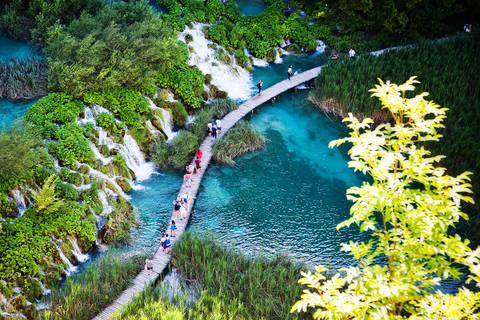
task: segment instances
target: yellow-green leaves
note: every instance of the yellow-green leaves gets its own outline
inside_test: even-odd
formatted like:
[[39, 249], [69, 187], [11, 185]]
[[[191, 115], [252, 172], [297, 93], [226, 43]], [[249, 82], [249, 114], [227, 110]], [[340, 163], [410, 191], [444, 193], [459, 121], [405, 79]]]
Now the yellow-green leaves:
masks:
[[41, 213], [48, 214], [54, 212], [63, 204], [63, 199], [59, 201], [55, 193], [55, 185], [56, 179], [54, 180], [55, 175], [51, 175], [45, 182], [40, 192], [34, 192], [35, 206], [38, 212], [43, 212]]
[[[459, 279], [462, 273], [458, 265], [465, 265], [470, 271], [469, 280], [480, 284], [480, 249], [473, 251], [468, 247], [469, 241], [461, 239], [458, 235], [450, 236], [447, 232], [453, 228], [460, 218], [469, 218], [460, 210], [462, 202], [473, 203], [469, 182], [471, 173], [466, 172], [454, 177], [445, 175], [445, 168], [436, 166], [443, 156], [431, 157], [429, 152], [414, 144], [420, 141], [437, 141], [441, 136], [435, 131], [443, 126], [446, 109], [423, 99], [429, 94], [423, 93], [411, 99], [405, 98], [405, 92], [414, 90], [414, 84], [419, 82], [413, 77], [401, 86], [381, 81], [372, 92], [391, 113], [394, 120], [393, 124], [380, 125], [370, 130], [371, 119], [359, 121], [350, 114], [344, 121], [349, 122], [350, 136], [330, 143], [330, 148], [349, 141], [353, 146], [349, 152], [352, 159], [348, 166], [371, 175], [373, 182], [347, 190], [347, 199], [353, 201], [350, 218], [338, 225], [337, 229], [355, 224], [363, 231], [372, 230], [372, 238], [368, 244], [355, 242], [342, 245], [342, 250], [349, 252], [358, 262], [358, 267], [345, 269], [347, 276], [336, 275], [328, 281], [322, 274], [326, 269], [322, 267], [314, 275], [304, 274], [300, 282], [309, 285], [315, 292], [306, 290], [300, 301], [293, 306], [292, 312], [305, 310], [308, 306], [317, 308], [313, 318], [327, 319], [478, 319], [480, 315], [474, 313], [480, 306], [480, 294], [461, 289], [457, 295], [445, 294], [439, 291], [432, 295], [433, 288], [448, 278]], [[376, 217], [382, 217], [378, 223]], [[373, 263], [383, 261], [381, 265]]]

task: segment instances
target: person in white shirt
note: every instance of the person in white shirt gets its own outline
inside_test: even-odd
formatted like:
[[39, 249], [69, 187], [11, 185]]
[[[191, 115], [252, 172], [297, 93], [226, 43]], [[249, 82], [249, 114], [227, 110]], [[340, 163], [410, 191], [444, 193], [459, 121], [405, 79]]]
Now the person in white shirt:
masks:
[[349, 52], [349, 58], [352, 59], [353, 58], [355, 54], [355, 51], [352, 47]]
[[216, 122], [217, 130], [217, 134], [219, 135], [221, 134], [222, 124], [221, 120], [219, 119], [217, 119]]

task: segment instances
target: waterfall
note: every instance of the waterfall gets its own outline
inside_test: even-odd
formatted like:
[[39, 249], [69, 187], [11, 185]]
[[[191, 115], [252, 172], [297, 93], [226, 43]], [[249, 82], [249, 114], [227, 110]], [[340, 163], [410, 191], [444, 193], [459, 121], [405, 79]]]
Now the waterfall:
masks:
[[164, 120], [160, 119], [162, 126], [163, 130], [167, 137], [167, 141], [169, 141], [173, 139], [177, 134], [177, 132], [173, 132], [172, 129], [173, 126], [172, 125], [171, 117], [169, 111], [165, 109], [162, 109], [162, 113], [163, 119]]
[[85, 115], [84, 119], [78, 121], [79, 126], [80, 125], [83, 125], [87, 123], [91, 123], [96, 124], [93, 112], [91, 108], [89, 107], [85, 107], [84, 114]]
[[69, 275], [73, 272], [77, 271], [78, 268], [71, 263], [54, 241], [51, 242], [54, 244], [58, 251], [61, 259], [68, 267], [66, 271], [67, 275]]
[[85, 262], [87, 259], [88, 261], [89, 255], [87, 254], [83, 254], [80, 249], [76, 240], [77, 239], [71, 238], [73, 237], [68, 237], [68, 239], [72, 245], [73, 249], [72, 252], [75, 256], [77, 258], [78, 262]]
[[161, 284], [162, 289], [166, 294], [170, 302], [177, 296], [182, 297], [186, 295], [186, 301], [187, 305], [191, 305], [195, 303], [196, 300], [198, 300], [198, 293], [195, 286], [190, 287], [186, 285], [182, 285], [182, 281], [180, 277], [177, 272], [177, 268], [173, 267], [170, 273], [167, 274]]
[[130, 169], [134, 171], [137, 181], [141, 181], [149, 178], [151, 174], [153, 174], [155, 170], [153, 163], [149, 162], [146, 162], [144, 156], [137, 143], [127, 132], [124, 137], [124, 146], [118, 144], [119, 152], [123, 154], [126, 160], [127, 165]]
[[[153, 110], [161, 109], [162, 113], [162, 118], [161, 118], [157, 116], [156, 117], [160, 122], [162, 126], [163, 131], [167, 137], [167, 141], [171, 140], [172, 139], [176, 136], [177, 132], [173, 132], [172, 130], [173, 126], [172, 125], [170, 113], [166, 110], [162, 108], [157, 107], [148, 97], [144, 98], [149, 102], [149, 107]], [[152, 132], [152, 127], [151, 130]]]
[[[205, 74], [212, 74], [212, 83], [221, 90], [226, 91], [231, 99], [238, 100], [247, 100], [253, 91], [253, 81], [249, 72], [235, 63], [234, 55], [230, 55], [231, 63], [221, 63], [216, 59], [217, 54], [214, 49], [208, 48], [208, 44], [213, 44], [213, 42], [205, 38], [201, 28], [206, 24], [195, 24], [193, 29], [185, 29], [179, 36], [179, 40], [185, 41], [185, 34], [188, 33], [193, 36], [193, 41], [187, 44], [193, 48], [193, 52], [189, 56], [189, 65], [195, 65]], [[213, 62], [217, 65], [212, 65]]]
[[267, 59], [260, 59], [252, 56], [253, 61], [253, 65], [259, 67], [268, 67], [269, 65], [269, 63], [265, 60]]
[[102, 204], [103, 208], [102, 214], [104, 215], [108, 215], [109, 213], [113, 212], [113, 208], [112, 207], [108, 202], [107, 196], [106, 195], [104, 191], [99, 190], [98, 193], [98, 197], [100, 200]]
[[116, 181], [108, 176], [97, 170], [92, 168], [89, 165], [90, 170], [90, 174], [94, 177], [100, 178], [104, 180], [108, 180], [111, 184], [115, 186], [119, 195], [127, 199], [127, 200], [131, 199], [131, 197], [125, 194], [121, 188], [116, 182]]
[[18, 216], [19, 217], [23, 216], [27, 208], [24, 197], [23, 196], [21, 192], [22, 191], [15, 189], [17, 190], [13, 190], [13, 194], [15, 199], [16, 199], [18, 211], [19, 211]]
[[326, 46], [322, 41], [318, 40], [316, 40], [318, 44], [318, 46], [317, 46], [315, 54], [312, 56], [317, 56], [323, 54], [325, 50]]

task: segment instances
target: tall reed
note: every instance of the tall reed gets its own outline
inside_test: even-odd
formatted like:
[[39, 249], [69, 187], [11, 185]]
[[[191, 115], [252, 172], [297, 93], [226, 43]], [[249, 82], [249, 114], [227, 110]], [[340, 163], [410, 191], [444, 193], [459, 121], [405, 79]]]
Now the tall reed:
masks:
[[7, 60], [0, 60], [0, 98], [5, 97], [13, 100], [20, 99], [28, 99], [46, 95], [48, 92], [48, 77], [47, 73], [48, 65], [46, 57], [42, 56], [31, 56], [24, 58], [14, 58]]
[[[316, 89], [311, 94], [311, 101], [327, 112], [343, 117], [350, 112], [361, 118], [366, 116], [371, 117], [378, 123], [389, 121], [389, 114], [381, 108], [379, 101], [371, 98], [368, 90], [378, 83], [377, 78], [394, 83], [403, 83], [412, 76], [417, 76], [420, 83], [414, 93], [429, 92], [429, 98], [438, 104], [449, 109], [444, 129], [439, 132], [444, 136], [439, 142], [426, 145], [433, 153], [447, 155], [440, 165], [447, 167], [448, 174], [455, 175], [465, 171], [473, 171], [472, 182], [475, 200], [480, 201], [480, 150], [478, 146], [478, 134], [480, 127], [480, 62], [478, 56], [480, 49], [480, 33], [460, 37], [446, 41], [426, 42], [410, 47], [385, 52], [377, 57], [370, 55], [361, 56], [356, 60], [335, 61], [324, 67], [316, 80]], [[480, 225], [480, 211], [478, 206], [467, 208], [472, 213], [470, 221], [474, 232], [468, 237], [480, 239], [480, 234], [476, 231]]]
[[120, 250], [111, 248], [108, 253], [99, 259], [99, 261], [90, 264], [87, 269], [78, 275], [73, 275], [68, 277], [64, 286], [51, 289], [51, 304], [49, 309], [40, 312], [37, 318], [52, 320], [58, 319], [67, 320], [87, 320], [91, 319], [111, 303], [132, 283], [132, 279], [141, 271], [144, 265], [147, 253], [140, 253], [132, 255], [121, 254]]
[[199, 293], [194, 306], [188, 301], [184, 290], [179, 291], [172, 299], [170, 294], [161, 286], [151, 287], [137, 296], [115, 319], [141, 320], [154, 319], [181, 319], [192, 320], [207, 319], [226, 320], [267, 319], [271, 320], [280, 319], [311, 319], [312, 313], [291, 314], [290, 309], [300, 295], [303, 288], [297, 282], [300, 271], [306, 269], [305, 265], [294, 261], [285, 254], [277, 254], [270, 256], [259, 254], [246, 254], [225, 243], [216, 240], [212, 234], [199, 235], [194, 231], [187, 231], [175, 246], [172, 255], [172, 263], [177, 269], [179, 275], [183, 278], [184, 288], [196, 287]]
[[234, 128], [228, 131], [226, 135], [215, 141], [212, 147], [213, 151], [213, 160], [228, 164], [235, 164], [234, 158], [242, 154], [255, 151], [264, 147], [267, 141], [267, 140], [263, 134], [257, 130], [249, 123], [242, 120], [237, 123]]

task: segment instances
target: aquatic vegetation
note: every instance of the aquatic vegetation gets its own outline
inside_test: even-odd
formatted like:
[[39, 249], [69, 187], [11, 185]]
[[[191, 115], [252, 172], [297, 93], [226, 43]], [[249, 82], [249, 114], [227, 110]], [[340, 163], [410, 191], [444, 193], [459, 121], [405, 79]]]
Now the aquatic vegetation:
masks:
[[172, 297], [161, 286], [151, 287], [132, 300], [129, 304], [116, 319], [149, 319], [147, 315], [154, 315], [164, 312], [173, 316], [177, 319], [234, 319], [238, 320], [249, 319], [311, 319], [311, 314], [289, 314], [290, 305], [300, 293], [300, 286], [297, 282], [296, 275], [305, 265], [294, 261], [286, 255], [278, 254], [269, 256], [257, 255], [252, 256], [242, 252], [208, 234], [200, 235], [193, 231], [187, 231], [175, 246], [172, 252], [172, 262], [184, 282], [197, 289], [196, 301], [189, 302], [182, 291]]
[[349, 137], [330, 142], [330, 148], [351, 142], [349, 168], [370, 174], [373, 182], [363, 182], [362, 187], [352, 187], [347, 190], [347, 198], [353, 202], [350, 218], [337, 225], [337, 230], [355, 224], [363, 231], [371, 231], [371, 239], [367, 242], [352, 241], [342, 244], [342, 250], [348, 252], [356, 261], [355, 266], [344, 268], [329, 280], [322, 274], [329, 269], [321, 265], [316, 267], [316, 274], [302, 272], [303, 277], [300, 282], [309, 286], [313, 290], [306, 290], [301, 299], [293, 306], [292, 311], [303, 311], [312, 306], [315, 310], [314, 318], [365, 318], [428, 319], [451, 318], [459, 319], [477, 316], [480, 304], [480, 292], [472, 292], [463, 286], [456, 294], [446, 294], [434, 288], [449, 278], [458, 280], [464, 271], [459, 266], [463, 266], [469, 270], [467, 282], [480, 283], [480, 251], [469, 249], [469, 241], [451, 233], [460, 219], [469, 219], [461, 210], [461, 202], [473, 203], [469, 183], [471, 172], [465, 172], [455, 176], [445, 175], [446, 169], [436, 165], [444, 156], [433, 156], [422, 147], [417, 146], [419, 141], [436, 141], [440, 138], [438, 131], [443, 125], [447, 109], [425, 99], [428, 93], [421, 93], [412, 98], [407, 98], [415, 89], [416, 80], [413, 76], [402, 85], [382, 82], [370, 91], [392, 115], [394, 124], [382, 124], [370, 130], [373, 120], [366, 118], [361, 122], [351, 114], [344, 120], [352, 131]]
[[92, 263], [80, 274], [67, 277], [65, 286], [59, 287], [53, 287], [51, 293], [51, 304], [49, 309], [40, 311], [38, 315], [44, 319], [66, 319], [87, 320], [91, 319], [111, 303], [131, 284], [131, 280], [143, 269], [143, 265], [148, 254], [142, 252], [131, 255], [122, 254], [121, 251], [111, 247], [108, 252], [99, 259], [96, 263]]
[[212, 144], [213, 157], [212, 155], [213, 161], [229, 164], [235, 164], [234, 158], [242, 154], [255, 151], [263, 148], [266, 144], [267, 140], [263, 134], [257, 130], [248, 122], [241, 120], [223, 136]]
[[20, 59], [13, 58], [9, 60], [0, 60], [0, 98], [5, 97], [9, 99], [28, 99], [42, 96], [48, 93], [48, 80], [47, 71], [48, 65], [46, 57], [42, 56], [34, 56], [36, 57], [18, 58]]
[[[403, 82], [413, 73], [421, 83], [415, 87], [421, 92], [426, 91], [442, 106], [448, 107], [448, 117], [445, 121], [445, 128], [440, 131], [443, 136], [439, 143], [427, 143], [426, 146], [435, 154], [443, 154], [447, 156], [441, 162], [451, 174], [459, 174], [466, 170], [474, 172], [472, 179], [474, 198], [478, 201], [480, 194], [480, 173], [478, 141], [474, 132], [480, 131], [480, 114], [478, 113], [480, 97], [480, 87], [476, 84], [480, 82], [480, 74], [475, 70], [480, 70], [480, 62], [475, 58], [480, 48], [478, 34], [464, 39], [459, 38], [438, 42], [425, 42], [413, 47], [407, 47], [400, 50], [390, 50], [376, 57], [371, 55], [363, 56], [353, 61], [336, 61], [323, 68], [316, 81], [316, 88], [312, 95], [319, 107], [325, 107], [340, 116], [345, 116], [350, 112], [359, 118], [372, 117], [378, 124], [392, 119], [389, 113], [382, 110], [379, 101], [371, 101], [368, 89], [372, 87], [377, 77], [395, 82]], [[476, 212], [471, 221], [479, 221], [480, 217]], [[471, 211], [479, 211], [472, 205]]]
[[229, 113], [237, 109], [239, 105], [238, 103], [231, 99], [216, 99], [211, 102], [208, 106], [209, 108], [213, 110], [213, 116], [217, 118], [222, 118]]

